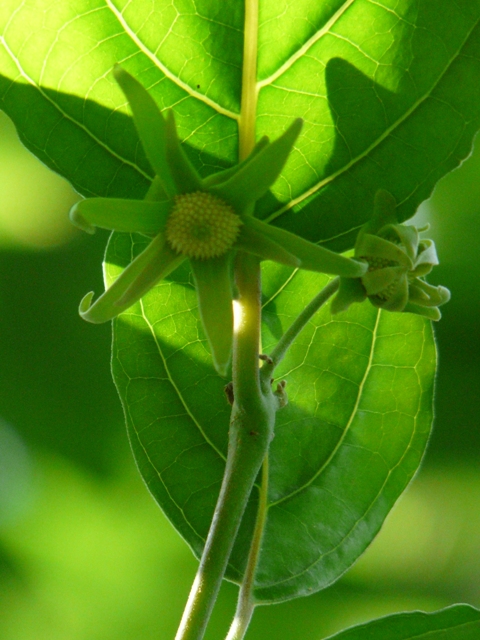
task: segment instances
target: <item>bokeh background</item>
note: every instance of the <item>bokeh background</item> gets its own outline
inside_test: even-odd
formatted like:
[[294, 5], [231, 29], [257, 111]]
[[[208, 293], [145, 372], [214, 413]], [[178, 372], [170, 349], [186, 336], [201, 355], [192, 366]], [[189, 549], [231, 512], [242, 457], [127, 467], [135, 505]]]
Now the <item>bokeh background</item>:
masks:
[[[173, 638], [197, 563], [151, 499], [138, 476], [128, 446], [121, 408], [109, 373], [110, 327], [88, 325], [77, 316], [77, 303], [88, 290], [101, 291], [101, 262], [107, 234], [83, 235], [70, 226], [66, 213], [77, 198], [67, 183], [44, 167], [20, 145], [11, 122], [0, 112], [0, 637], [4, 640], [144, 640]], [[444, 309], [444, 319], [435, 327], [441, 359], [437, 380], [435, 428], [424, 463], [417, 477], [390, 516], [377, 539], [352, 570], [328, 590], [289, 603], [257, 609], [247, 640], [318, 640], [346, 626], [400, 610], [434, 610], [460, 601], [480, 606], [480, 333], [479, 328], [480, 146], [459, 169], [445, 178], [417, 215], [430, 223], [442, 262], [431, 279], [452, 289], [452, 300]], [[223, 639], [234, 610], [237, 587], [225, 584], [206, 640]]]

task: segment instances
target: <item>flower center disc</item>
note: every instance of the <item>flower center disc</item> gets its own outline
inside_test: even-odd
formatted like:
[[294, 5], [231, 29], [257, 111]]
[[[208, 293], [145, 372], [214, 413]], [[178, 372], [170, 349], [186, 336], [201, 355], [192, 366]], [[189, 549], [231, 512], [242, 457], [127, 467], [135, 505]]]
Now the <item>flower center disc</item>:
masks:
[[229, 205], [219, 198], [209, 193], [197, 191], [193, 193], [180, 195], [175, 197], [175, 204], [169, 217], [166, 228], [166, 238], [174, 250], [190, 258], [205, 259], [221, 256], [231, 248], [237, 237], [242, 223], [240, 218]]

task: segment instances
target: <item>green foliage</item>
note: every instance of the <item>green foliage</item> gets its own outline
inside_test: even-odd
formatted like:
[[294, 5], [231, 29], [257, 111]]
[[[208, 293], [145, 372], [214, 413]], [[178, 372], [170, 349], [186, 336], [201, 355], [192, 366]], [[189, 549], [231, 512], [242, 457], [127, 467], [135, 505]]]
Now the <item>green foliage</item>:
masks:
[[[400, 221], [410, 218], [441, 176], [456, 167], [468, 154], [480, 121], [480, 0], [375, 3], [359, 0], [290, 3], [266, 0], [260, 4], [256, 137], [278, 138], [299, 115], [306, 122], [280, 178], [258, 202], [254, 215], [314, 242], [343, 251], [352, 247], [357, 231], [371, 216], [374, 195], [380, 186], [395, 195]], [[195, 7], [186, 0], [174, 7], [157, 0], [153, 13], [150, 2], [77, 1], [53, 5], [45, 0], [19, 5], [15, 0], [6, 0], [0, 9], [0, 106], [12, 117], [25, 144], [86, 196], [143, 199], [154, 175], [110, 70], [118, 62], [145, 86], [160, 109], [172, 108], [185, 154], [203, 179], [237, 162], [242, 84], [243, 0], [230, 1], [227, 8], [207, 0]], [[256, 581], [256, 601], [273, 602], [307, 594], [331, 584], [361, 555], [419, 466], [431, 426], [435, 349], [428, 321], [408, 314], [392, 315], [364, 305], [332, 318], [328, 306], [313, 318], [277, 371], [288, 382], [289, 404], [279, 414], [271, 454], [268, 519]], [[113, 370], [124, 406], [132, 446], [139, 468], [153, 495], [197, 555], [202, 553], [224, 471], [230, 410], [214, 370], [199, 317], [192, 276], [185, 264], [115, 320]], [[268, 264], [264, 269], [264, 349], [268, 352], [309, 299], [328, 281], [326, 277]], [[111, 280], [146, 246], [144, 237], [114, 234], [107, 253], [107, 280]], [[230, 559], [228, 578], [240, 582], [248, 554], [258, 499], [254, 490]], [[407, 640], [427, 620], [419, 613], [369, 625], [377, 637]], [[428, 618], [429, 632], [457, 626], [467, 608], [455, 608]], [[360, 627], [340, 634], [338, 638], [364, 638]]]
[[422, 612], [404, 613], [386, 617], [339, 633], [331, 637], [331, 640], [423, 640], [476, 640], [480, 632], [480, 611], [465, 605], [458, 605], [433, 613], [427, 614]]
[[[430, 431], [435, 351], [430, 327], [422, 319], [408, 314], [401, 318], [364, 305], [333, 319], [328, 309], [321, 311], [304, 331], [280, 367], [279, 376], [288, 381], [289, 405], [278, 413], [275, 439], [271, 445], [269, 514], [257, 580], [256, 597], [262, 601], [281, 600], [312, 592], [335, 581], [355, 560], [374, 537], [388, 512], [417, 469]], [[210, 523], [224, 470], [230, 409], [223, 392], [224, 383], [215, 374], [198, 316], [192, 279], [186, 269], [181, 276], [161, 284], [115, 322], [113, 370], [124, 405], [130, 437], [139, 468], [150, 490], [196, 554], [200, 556]], [[264, 345], [266, 353], [305, 305], [327, 282], [324, 276], [271, 266], [264, 269]], [[254, 492], [231, 558], [228, 577], [236, 582], [241, 579], [256, 510], [257, 496]], [[109, 260], [117, 266], [108, 270], [110, 279], [131, 257], [131, 245], [127, 236], [117, 234], [110, 243]], [[134, 249], [143, 247], [137, 240]]]
[[[281, 180], [263, 200], [258, 214], [317, 242], [335, 238], [335, 247], [342, 249], [352, 244], [355, 230], [370, 217], [374, 192], [380, 186], [390, 191], [400, 204], [400, 219], [411, 217], [422, 200], [429, 196], [437, 180], [469, 154], [473, 135], [479, 127], [479, 0], [428, 2], [412, 0], [382, 4], [356, 0], [292, 4], [267, 0], [260, 2], [258, 135], [277, 137], [298, 115], [306, 119], [303, 134]], [[48, 165], [68, 178], [83, 195], [144, 197], [152, 173], [126, 111], [126, 103], [110, 72], [116, 62], [121, 64], [146, 86], [161, 109], [173, 107], [181, 138], [187, 139], [186, 152], [204, 176], [235, 163], [238, 152], [237, 129], [240, 106], [243, 24], [243, 0], [230, 1], [227, 8], [205, 0], [197, 13], [187, 1], [174, 7], [142, 0], [118, 3], [88, 0], [53, 5], [45, 0], [19, 6], [17, 0], [5, 0], [0, 10], [0, 85], [1, 107], [12, 117], [24, 142]]]

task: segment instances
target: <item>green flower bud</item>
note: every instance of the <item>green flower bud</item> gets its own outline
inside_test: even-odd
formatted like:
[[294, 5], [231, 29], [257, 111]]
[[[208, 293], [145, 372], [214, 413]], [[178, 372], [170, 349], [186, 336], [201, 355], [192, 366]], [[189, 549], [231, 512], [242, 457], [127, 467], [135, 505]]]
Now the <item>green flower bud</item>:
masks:
[[439, 320], [441, 315], [437, 307], [450, 300], [450, 292], [444, 287], [430, 285], [422, 279], [439, 263], [433, 240], [420, 240], [418, 229], [412, 225], [399, 224], [396, 218], [396, 204], [392, 195], [386, 191], [381, 190], [376, 193], [373, 218], [360, 230], [355, 247], [355, 258], [365, 262], [368, 266], [367, 272], [359, 278], [354, 280], [341, 279], [339, 290], [332, 303], [332, 314], [345, 310], [354, 302], [360, 302], [368, 298], [374, 306], [390, 311], [405, 311], [422, 315], [433, 320]]

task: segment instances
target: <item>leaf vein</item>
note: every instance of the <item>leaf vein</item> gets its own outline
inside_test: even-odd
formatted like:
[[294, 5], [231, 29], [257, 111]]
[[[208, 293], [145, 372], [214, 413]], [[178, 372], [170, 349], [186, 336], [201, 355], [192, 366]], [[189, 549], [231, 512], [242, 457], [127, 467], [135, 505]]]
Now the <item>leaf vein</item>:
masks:
[[306, 489], [324, 472], [342, 445], [351, 426], [356, 415], [366, 381], [373, 365], [373, 359], [376, 342], [376, 338], [381, 314], [378, 310], [374, 327], [372, 331], [372, 339], [369, 356], [363, 377], [358, 386], [358, 390], [356, 399], [349, 418], [346, 424], [342, 435], [333, 449], [330, 455], [324, 463], [308, 482], [286, 495], [276, 501], [269, 504], [269, 508], [285, 502]]
[[192, 97], [202, 102], [221, 114], [234, 120], [239, 120], [239, 114], [226, 109], [200, 92], [198, 92], [185, 82], [178, 77], [165, 65], [157, 57], [154, 52], [147, 48], [137, 35], [130, 27], [124, 17], [122, 12], [117, 9], [111, 0], [105, 0], [105, 2], [124, 29], [126, 33], [138, 47], [143, 54], [147, 56], [164, 75]]
[[346, 172], [363, 159], [368, 157], [370, 153], [374, 150], [423, 105], [431, 97], [433, 92], [449, 70], [453, 63], [462, 55], [461, 52], [475, 29], [479, 25], [480, 20], [476, 20], [455, 54], [450, 59], [445, 66], [445, 68], [435, 81], [428, 91], [412, 105], [409, 109], [405, 111], [404, 115], [395, 121], [360, 154], [352, 159], [345, 165], [330, 175], [315, 184], [300, 195], [286, 203], [286, 204], [266, 218], [265, 221], [270, 222], [316, 193], [324, 187]]
[[[353, 532], [360, 522], [362, 522], [374, 506], [381, 495], [386, 485], [394, 470], [399, 468], [408, 452], [412, 449], [412, 443], [417, 431], [417, 419], [420, 412], [421, 398], [423, 394], [423, 390], [418, 399], [417, 412], [414, 418], [414, 427], [411, 434], [409, 442], [406, 446], [403, 454], [396, 464], [389, 470], [383, 483], [367, 508], [362, 515], [354, 524], [337, 545], [325, 553], [320, 555], [316, 560], [303, 570], [298, 573], [294, 576], [269, 584], [268, 588], [287, 582], [307, 573], [323, 559], [335, 552]], [[376, 329], [381, 315], [380, 309], [377, 318]], [[425, 338], [422, 345], [422, 354], [425, 346]], [[423, 333], [425, 337], [425, 331]]]
[[141, 299], [140, 303], [142, 311], [142, 316], [150, 331], [156, 347], [161, 358], [170, 383], [178, 397], [181, 403], [185, 409], [186, 413], [207, 443], [225, 463], [226, 457], [216, 446], [207, 435], [199, 422], [191, 411], [181, 391], [175, 382], [170, 372], [167, 364], [167, 360], [163, 352], [158, 340], [153, 326], [150, 322], [145, 312], [143, 302]]
[[[168, 488], [168, 486], [163, 479], [162, 474], [157, 468], [150, 457], [147, 449], [140, 438], [133, 419], [129, 409], [125, 403], [125, 409], [128, 414], [132, 427], [137, 437], [137, 440], [142, 449], [147, 460], [150, 465], [155, 472], [171, 501], [179, 511], [188, 527], [191, 529], [195, 536], [199, 537], [202, 542], [204, 542], [204, 540], [193, 527], [187, 518], [185, 512], [175, 500]], [[127, 382], [126, 391], [132, 379], [129, 378]], [[151, 494], [155, 494], [153, 490]], [[120, 361], [117, 357], [117, 361], [120, 362]]]
[[[72, 123], [83, 131], [98, 145], [124, 164], [132, 168], [145, 178], [151, 181], [152, 177], [141, 169], [134, 163], [118, 154], [99, 138], [83, 124], [64, 111], [26, 72], [23, 68], [18, 58], [13, 53], [4, 37], [0, 35], [0, 42], [17, 67], [20, 75], [24, 79], [39, 92], [41, 96], [57, 110], [64, 118]], [[57, 163], [51, 158], [52, 162]]]
[[343, 16], [355, 0], [346, 0], [344, 4], [337, 10], [321, 29], [320, 29], [312, 36], [293, 54], [288, 59], [285, 63], [278, 68], [275, 72], [265, 79], [257, 83], [257, 89], [258, 91], [265, 86], [270, 84], [273, 82], [290, 68], [294, 65], [294, 63], [307, 53], [308, 50], [327, 33], [331, 30], [332, 26]]

